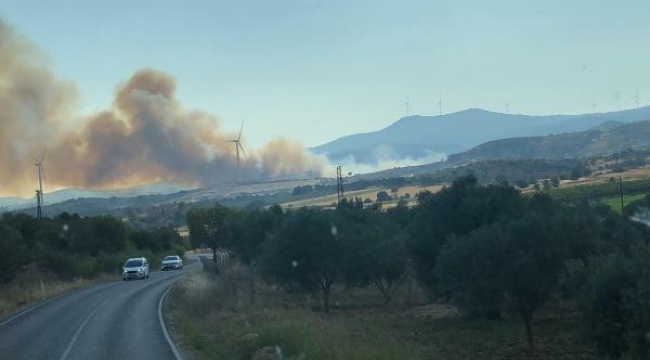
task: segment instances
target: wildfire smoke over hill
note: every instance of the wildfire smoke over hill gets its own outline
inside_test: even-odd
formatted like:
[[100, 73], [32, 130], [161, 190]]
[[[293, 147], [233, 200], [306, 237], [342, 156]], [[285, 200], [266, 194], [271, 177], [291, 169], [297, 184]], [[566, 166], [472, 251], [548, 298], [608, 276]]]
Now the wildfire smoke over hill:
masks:
[[[73, 84], [56, 78], [43, 55], [35, 46], [0, 21], [0, 193], [30, 195], [35, 187], [35, 171], [32, 158], [47, 149], [45, 164], [46, 180], [50, 187], [73, 187], [94, 189], [127, 187], [157, 181], [180, 183], [194, 186], [236, 180], [237, 164], [233, 143], [226, 141], [235, 138], [237, 134], [221, 131], [217, 117], [203, 111], [183, 109], [175, 97], [175, 81], [170, 75], [151, 69], [140, 70], [118, 88], [111, 108], [90, 116], [76, 116], [77, 94]], [[299, 143], [285, 139], [276, 139], [257, 151], [247, 151], [249, 159], [241, 158], [241, 176], [245, 179], [272, 178], [309, 171], [321, 172], [323, 160], [306, 152]]]

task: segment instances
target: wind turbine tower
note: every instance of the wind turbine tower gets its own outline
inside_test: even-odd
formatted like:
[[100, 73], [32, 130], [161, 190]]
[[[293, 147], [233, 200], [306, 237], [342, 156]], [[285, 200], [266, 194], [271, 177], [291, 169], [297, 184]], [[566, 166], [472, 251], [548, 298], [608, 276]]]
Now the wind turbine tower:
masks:
[[407, 118], [409, 115], [410, 117], [410, 102], [408, 96], [407, 99], [405, 103], [403, 104], [405, 108]]
[[439, 108], [439, 115], [442, 115], [442, 105], [441, 92], [439, 95], [439, 100], [437, 104]]
[[237, 139], [229, 140], [226, 141], [229, 142], [233, 142], [235, 146], [236, 151], [237, 169], [237, 183], [241, 183], [240, 157], [240, 150], [244, 156], [247, 161], [247, 157], [245, 152], [241, 144], [241, 138], [243, 130], [244, 123], [243, 121]]
[[592, 104], [592, 112], [595, 113], [597, 112], [597, 104], [598, 103], [594, 102]]
[[509, 114], [509, 108], [510, 104], [509, 102], [505, 102], [506, 115], [507, 114]]
[[36, 192], [37, 202], [37, 219], [41, 219], [42, 215], [43, 197], [43, 167], [44, 153], [38, 158], [34, 158], [36, 162], [35, 165], [37, 169], [39, 184], [39, 188]]
[[638, 94], [638, 90], [636, 93], [635, 91], [635, 95], [634, 98], [636, 102], [636, 107], [638, 110], [639, 106], [639, 100], [640, 98]]

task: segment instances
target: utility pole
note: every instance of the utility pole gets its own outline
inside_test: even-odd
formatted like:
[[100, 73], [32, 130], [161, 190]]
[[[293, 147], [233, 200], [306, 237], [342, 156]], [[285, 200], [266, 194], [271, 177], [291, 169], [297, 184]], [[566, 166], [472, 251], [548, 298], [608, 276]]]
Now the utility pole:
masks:
[[340, 203], [344, 196], [343, 180], [342, 173], [342, 166], [338, 165], [340, 166], [337, 166], [337, 204], [341, 204]]
[[42, 206], [44, 205], [43, 198], [43, 161], [45, 154], [44, 152], [39, 158], [35, 158], [36, 162], [35, 167], [36, 165], [38, 175], [39, 185], [39, 189], [36, 190], [37, 204], [37, 218], [41, 220], [42, 210]]
[[42, 204], [41, 200], [42, 196], [41, 191], [37, 189], [36, 191], [37, 207], [37, 219], [39, 219], [40, 220], [42, 216]]

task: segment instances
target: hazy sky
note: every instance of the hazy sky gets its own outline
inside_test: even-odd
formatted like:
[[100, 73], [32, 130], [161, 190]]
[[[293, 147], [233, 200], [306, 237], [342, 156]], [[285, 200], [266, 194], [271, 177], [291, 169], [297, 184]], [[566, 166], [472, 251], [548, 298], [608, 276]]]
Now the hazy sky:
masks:
[[637, 90], [642, 105], [650, 103], [650, 1], [550, 0], [347, 1], [271, 0], [185, 1], [70, 1], [0, 1], [0, 17], [44, 50], [58, 76], [74, 81], [81, 97], [83, 114], [109, 107], [116, 86], [142, 67], [152, 67], [172, 74], [178, 82], [179, 98], [187, 108], [202, 108], [223, 118], [223, 128], [236, 130], [245, 118], [245, 136], [250, 146], [256, 147], [278, 135], [301, 139], [305, 146], [314, 146], [343, 135], [381, 129], [405, 114], [403, 103], [409, 98], [415, 114], [437, 114], [438, 95], [442, 93], [443, 113], [474, 107], [503, 112], [508, 101], [512, 113], [539, 114], [591, 112], [593, 102], [600, 112], [634, 107]]

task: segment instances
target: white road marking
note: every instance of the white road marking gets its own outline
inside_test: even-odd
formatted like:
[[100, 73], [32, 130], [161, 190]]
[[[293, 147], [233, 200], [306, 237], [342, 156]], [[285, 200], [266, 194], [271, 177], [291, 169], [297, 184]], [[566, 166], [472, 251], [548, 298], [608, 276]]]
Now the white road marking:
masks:
[[80, 326], [75, 333], [69, 343], [62, 355], [61, 354], [60, 360], [65, 360], [68, 356], [79, 336], [87, 324], [94, 315], [96, 313], [108, 302], [108, 299], [102, 302], [99, 306], [92, 311]]
[[176, 359], [177, 360], [184, 360], [181, 354], [172, 340], [169, 334], [163, 318], [162, 311], [162, 306], [165, 299], [167, 295], [171, 289], [172, 285], [170, 285], [161, 297], [158, 304], [158, 315], [160, 324], [164, 335]]

